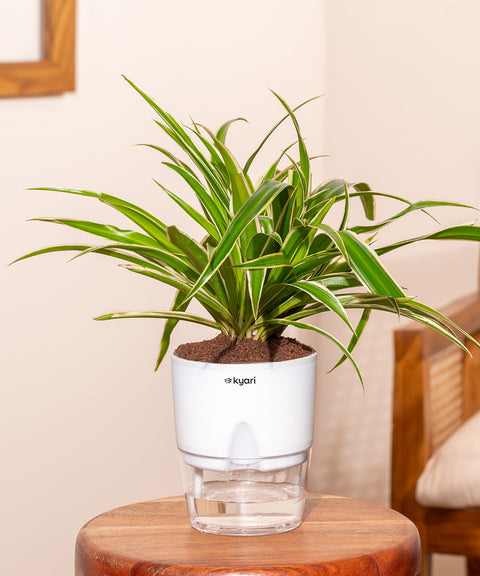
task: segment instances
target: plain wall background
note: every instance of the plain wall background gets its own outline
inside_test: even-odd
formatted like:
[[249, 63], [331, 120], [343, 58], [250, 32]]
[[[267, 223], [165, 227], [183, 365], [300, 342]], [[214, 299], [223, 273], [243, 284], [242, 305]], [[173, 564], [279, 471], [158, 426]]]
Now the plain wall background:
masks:
[[[476, 31], [480, 8], [474, 0], [328, 1], [301, 0], [293, 7], [284, 0], [240, 3], [183, 1], [167, 5], [151, 0], [83, 1], [78, 3], [76, 93], [46, 98], [0, 100], [1, 187], [6, 217], [0, 230], [0, 283], [4, 306], [1, 336], [0, 497], [2, 569], [11, 576], [25, 576], [34, 561], [39, 576], [72, 574], [74, 537], [82, 524], [97, 513], [130, 502], [180, 493], [181, 486], [173, 429], [168, 361], [155, 374], [152, 369], [161, 327], [158, 322], [136, 320], [96, 324], [90, 318], [107, 310], [168, 307], [171, 290], [128, 273], [97, 255], [66, 264], [67, 255], [49, 255], [7, 268], [6, 263], [31, 249], [83, 238], [80, 233], [24, 220], [37, 216], [76, 216], [126, 225], [108, 209], [91, 200], [45, 192], [26, 192], [28, 186], [53, 185], [89, 188], [121, 196], [159, 212], [165, 220], [183, 223], [183, 216], [151, 181], [154, 177], [180, 190], [154, 151], [132, 147], [139, 142], [166, 142], [152, 121], [153, 114], [120, 77], [127, 74], [168, 109], [188, 122], [188, 115], [213, 127], [234, 116], [245, 115], [251, 123], [233, 127], [231, 145], [243, 158], [282, 113], [266, 87], [279, 91], [292, 105], [321, 92], [327, 95], [299, 115], [311, 153], [331, 153], [331, 158], [316, 165], [317, 174], [369, 181], [375, 189], [416, 199], [439, 198], [479, 204], [479, 82], [476, 70], [480, 46]], [[338, 356], [335, 350], [307, 335], [300, 336], [320, 348], [316, 435], [310, 478], [311, 489], [388, 503], [392, 354], [391, 337], [397, 318], [375, 315], [355, 353], [366, 379], [366, 396], [348, 365], [326, 376]], [[425, 243], [391, 255], [387, 264], [411, 294], [434, 306], [476, 288], [477, 250], [464, 245]], [[385, 239], [410, 235], [426, 221], [413, 218], [386, 231]], [[445, 225], [474, 218], [470, 212], [442, 210], [435, 212]], [[172, 343], [203, 338], [203, 329], [181, 325]], [[459, 573], [459, 561], [443, 565], [444, 574]], [[293, 140], [289, 127], [280, 134], [277, 143]], [[321, 324], [341, 332], [326, 316]]]

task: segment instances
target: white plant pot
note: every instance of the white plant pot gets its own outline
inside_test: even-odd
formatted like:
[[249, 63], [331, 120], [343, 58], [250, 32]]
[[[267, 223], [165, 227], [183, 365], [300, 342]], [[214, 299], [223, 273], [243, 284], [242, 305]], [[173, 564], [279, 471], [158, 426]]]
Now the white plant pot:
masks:
[[288, 361], [245, 364], [214, 364], [192, 361], [172, 355], [172, 376], [177, 444], [182, 456], [186, 480], [186, 492], [192, 526], [203, 531], [227, 534], [262, 534], [285, 531], [300, 525], [303, 512], [305, 481], [309, 451], [313, 440], [316, 370], [316, 352], [309, 356]]

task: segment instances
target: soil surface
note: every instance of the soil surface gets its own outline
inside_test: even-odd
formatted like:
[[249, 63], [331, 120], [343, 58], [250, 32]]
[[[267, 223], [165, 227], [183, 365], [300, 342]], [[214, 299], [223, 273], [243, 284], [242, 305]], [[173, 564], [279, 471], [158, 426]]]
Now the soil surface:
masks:
[[283, 361], [308, 356], [313, 352], [312, 348], [292, 338], [284, 337], [275, 337], [265, 341], [261, 341], [248, 338], [238, 341], [225, 334], [221, 333], [213, 339], [190, 343], [186, 343], [178, 346], [174, 353], [179, 357], [190, 360], [213, 363], [232, 364], [254, 363]]

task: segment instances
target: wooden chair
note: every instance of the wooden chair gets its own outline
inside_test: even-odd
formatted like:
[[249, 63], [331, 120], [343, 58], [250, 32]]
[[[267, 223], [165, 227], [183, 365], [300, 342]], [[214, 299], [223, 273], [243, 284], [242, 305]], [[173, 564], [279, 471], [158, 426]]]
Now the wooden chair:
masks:
[[[438, 447], [468, 418], [480, 409], [480, 352], [474, 345], [466, 344], [473, 357], [468, 356], [432, 329], [412, 324], [395, 331], [395, 364], [393, 410], [392, 461], [392, 508], [402, 513], [415, 523], [420, 533], [424, 566], [423, 571], [424, 576], [430, 575], [431, 553], [466, 555], [469, 575], [480, 575], [480, 508], [459, 509], [425, 508], [415, 501], [416, 483], [427, 461]], [[460, 299], [444, 309], [444, 313], [478, 340], [480, 336], [480, 293]]]

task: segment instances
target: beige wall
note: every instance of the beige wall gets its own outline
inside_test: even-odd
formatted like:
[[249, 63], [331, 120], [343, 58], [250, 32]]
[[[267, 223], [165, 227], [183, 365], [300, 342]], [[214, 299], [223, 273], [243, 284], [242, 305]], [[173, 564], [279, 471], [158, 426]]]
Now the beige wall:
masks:
[[[126, 226], [104, 207], [86, 199], [23, 190], [34, 185], [60, 185], [89, 188], [123, 196], [158, 211], [165, 220], [183, 223], [184, 218], [151, 182], [154, 177], [178, 188], [178, 183], [160, 165], [160, 156], [152, 151], [132, 146], [139, 142], [165, 142], [152, 121], [153, 114], [123, 81], [121, 73], [129, 76], [187, 122], [190, 112], [196, 119], [214, 127], [241, 114], [252, 122], [232, 129], [232, 142], [243, 158], [283, 112], [266, 88], [276, 89], [293, 104], [324, 91], [324, 3], [317, 0], [300, 0], [292, 23], [291, 3], [284, 0], [229, 2], [218, 0], [168, 2], [112, 0], [83, 0], [78, 3], [78, 89], [74, 94], [50, 98], [0, 100], [0, 179], [4, 217], [0, 232], [0, 282], [3, 305], [0, 353], [2, 397], [0, 404], [0, 534], [3, 574], [26, 576], [34, 564], [37, 576], [64, 576], [72, 573], [74, 537], [81, 525], [94, 515], [121, 504], [179, 493], [181, 486], [173, 429], [168, 362], [155, 374], [152, 370], [162, 325], [152, 320], [96, 324], [91, 317], [113, 309], [168, 308], [172, 292], [94, 256], [66, 265], [66, 255], [51, 255], [7, 268], [7, 263], [24, 252], [63, 241], [83, 239], [83, 235], [25, 220], [37, 216], [69, 216], [100, 219]], [[323, 151], [323, 105], [319, 102], [301, 115], [312, 150]], [[204, 332], [191, 326], [182, 326], [173, 340], [201, 339]], [[289, 142], [295, 137], [289, 129], [282, 136]]]

